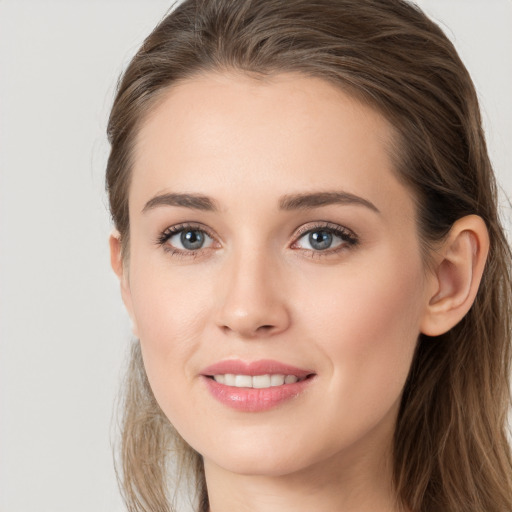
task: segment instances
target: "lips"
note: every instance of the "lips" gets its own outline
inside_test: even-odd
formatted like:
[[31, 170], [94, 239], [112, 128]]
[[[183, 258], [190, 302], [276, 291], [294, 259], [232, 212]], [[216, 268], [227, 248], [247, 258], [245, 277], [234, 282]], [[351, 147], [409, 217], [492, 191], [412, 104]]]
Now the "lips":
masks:
[[275, 407], [284, 402], [301, 394], [310, 384], [314, 376], [314, 372], [271, 360], [262, 360], [248, 363], [240, 360], [225, 360], [207, 367], [201, 372], [201, 376], [212, 396], [225, 405], [241, 411], [251, 412], [264, 411]]
[[207, 367], [200, 373], [206, 376], [223, 375], [228, 374], [253, 376], [271, 374], [294, 375], [300, 380], [315, 372], [309, 370], [301, 369], [296, 367], [271, 360], [261, 360], [253, 362], [246, 362], [239, 360], [225, 360]]

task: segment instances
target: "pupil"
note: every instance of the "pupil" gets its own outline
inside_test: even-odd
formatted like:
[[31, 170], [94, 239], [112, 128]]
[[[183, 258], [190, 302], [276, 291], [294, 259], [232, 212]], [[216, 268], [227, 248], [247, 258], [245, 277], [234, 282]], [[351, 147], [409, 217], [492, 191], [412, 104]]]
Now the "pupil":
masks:
[[204, 242], [204, 236], [202, 232], [198, 231], [183, 231], [180, 236], [183, 247], [190, 250], [200, 249]]
[[310, 233], [309, 238], [310, 245], [315, 249], [320, 250], [324, 250], [330, 247], [332, 240], [332, 234], [328, 232], [324, 231], [314, 232]]

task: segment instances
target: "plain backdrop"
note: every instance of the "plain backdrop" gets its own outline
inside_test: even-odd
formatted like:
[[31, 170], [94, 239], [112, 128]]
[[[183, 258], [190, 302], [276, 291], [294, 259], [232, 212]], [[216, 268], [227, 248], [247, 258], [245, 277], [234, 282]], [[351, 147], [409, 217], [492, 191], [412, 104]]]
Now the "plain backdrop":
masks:
[[[104, 132], [117, 78], [139, 44], [170, 6], [169, 0], [32, 0], [0, 0], [0, 512], [115, 512], [123, 510], [116, 484], [111, 452], [111, 423], [113, 407], [130, 334], [128, 317], [123, 311], [116, 280], [110, 269], [107, 240], [111, 229], [103, 184], [108, 147]], [[425, 0], [420, 3], [443, 26], [456, 45], [473, 76], [481, 99], [491, 156], [504, 191], [512, 196], [512, 2], [508, 0]], [[504, 214], [512, 215], [503, 195]]]

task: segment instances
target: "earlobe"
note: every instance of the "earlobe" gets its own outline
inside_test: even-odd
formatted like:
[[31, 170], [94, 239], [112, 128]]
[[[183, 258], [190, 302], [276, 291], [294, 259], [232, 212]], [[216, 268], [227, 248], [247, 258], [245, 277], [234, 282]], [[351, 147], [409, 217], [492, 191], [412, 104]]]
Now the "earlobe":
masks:
[[120, 280], [123, 275], [123, 268], [120, 233], [116, 230], [114, 230], [109, 237], [110, 255], [111, 267]]
[[431, 336], [437, 336], [446, 332], [454, 326], [464, 317], [471, 307], [475, 299], [482, 276], [489, 248], [489, 238], [486, 226], [482, 218], [475, 215], [469, 215], [455, 222], [440, 249], [436, 252], [434, 268], [431, 277], [433, 283], [431, 296], [429, 297], [421, 327], [421, 333]]
[[122, 252], [122, 244], [120, 235], [118, 231], [114, 230], [109, 237], [110, 253], [111, 266], [116, 275], [118, 276], [120, 283], [121, 294], [123, 302], [132, 322], [132, 331], [135, 336], [139, 338], [137, 324], [134, 316], [131, 297], [131, 292], [127, 273], [123, 259]]

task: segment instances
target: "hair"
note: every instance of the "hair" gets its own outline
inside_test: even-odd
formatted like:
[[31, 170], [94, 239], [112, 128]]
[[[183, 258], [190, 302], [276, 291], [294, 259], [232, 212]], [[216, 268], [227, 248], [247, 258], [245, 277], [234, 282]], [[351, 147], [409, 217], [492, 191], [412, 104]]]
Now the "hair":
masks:
[[[113, 220], [121, 236], [124, 258], [129, 256], [129, 210], [128, 201], [134, 144], [141, 124], [172, 85], [208, 72], [243, 72], [257, 79], [288, 72], [324, 79], [379, 111], [393, 125], [398, 137], [393, 151], [397, 175], [410, 189], [417, 204], [418, 231], [425, 254], [447, 235], [455, 220], [474, 213], [485, 221], [490, 237], [490, 251], [475, 303], [462, 321], [445, 334], [436, 338], [420, 335], [402, 399], [395, 430], [393, 456], [393, 478], [399, 503], [415, 512], [503, 512], [512, 510], [512, 464], [507, 434], [510, 393], [509, 384], [512, 298], [511, 252], [498, 216], [497, 189], [485, 142], [476, 92], [466, 69], [449, 39], [418, 7], [403, 0], [186, 0], [169, 13], [146, 39], [119, 82], [108, 125], [111, 149], [105, 178]], [[197, 510], [207, 512], [208, 502], [202, 459], [179, 436], [156, 403], [144, 371], [139, 342], [135, 340], [125, 388], [119, 479], [129, 512], [173, 510], [169, 490], [179, 483], [169, 481], [172, 461], [198, 489]]]

